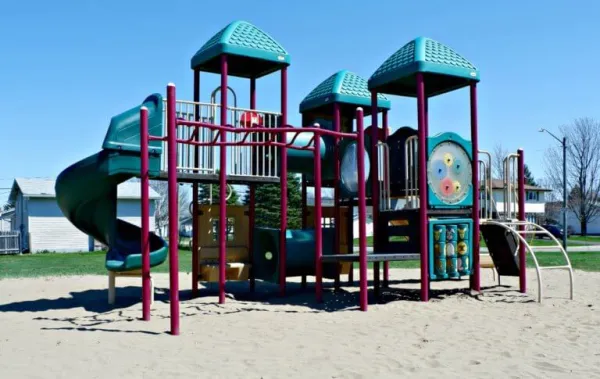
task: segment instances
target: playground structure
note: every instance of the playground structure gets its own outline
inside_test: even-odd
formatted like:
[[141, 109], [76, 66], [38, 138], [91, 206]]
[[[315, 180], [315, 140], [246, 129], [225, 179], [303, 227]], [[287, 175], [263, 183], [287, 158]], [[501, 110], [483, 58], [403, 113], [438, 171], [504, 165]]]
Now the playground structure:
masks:
[[[379, 294], [383, 267], [383, 287], [389, 283], [389, 261], [420, 260], [421, 301], [429, 301], [431, 282], [469, 277], [469, 288], [480, 292], [480, 228], [499, 276], [519, 276], [521, 292], [526, 292], [525, 253], [530, 252], [536, 264], [541, 302], [541, 277], [534, 250], [522, 235], [545, 232], [526, 228], [524, 213], [524, 151], [506, 158], [505, 190], [510, 197], [504, 220], [495, 219], [489, 163], [481, 159], [478, 147], [477, 100], [478, 71], [469, 61], [439, 42], [421, 37], [411, 41], [392, 54], [367, 80], [349, 71], [338, 71], [318, 85], [300, 104], [303, 128], [288, 125], [287, 70], [291, 60], [287, 51], [265, 32], [246, 22], [238, 21], [228, 25], [202, 46], [190, 61], [194, 76], [193, 101], [178, 100], [175, 85], [168, 84], [165, 99], [158, 93], [147, 97], [142, 104], [112, 118], [102, 151], [67, 168], [57, 179], [56, 190], [59, 206], [74, 225], [110, 247], [105, 266], [111, 273], [142, 276], [143, 319], [150, 319], [151, 291], [151, 268], [169, 259], [171, 334], [179, 334], [178, 183], [192, 183], [192, 296], [197, 296], [199, 282], [218, 282], [219, 302], [224, 303], [226, 280], [248, 280], [252, 292], [256, 279], [278, 283], [281, 296], [286, 294], [286, 278], [315, 276], [316, 300], [323, 301], [323, 278], [330, 278], [338, 288], [341, 274], [351, 275], [353, 264], [359, 264], [360, 310], [368, 310], [367, 263], [373, 261], [375, 294]], [[465, 87], [469, 87], [471, 124], [469, 141], [452, 131], [428, 136], [429, 98]], [[142, 221], [141, 229], [116, 218], [116, 185], [132, 177], [141, 177]], [[168, 243], [149, 230], [149, 179], [168, 181], [169, 226]], [[256, 185], [277, 184], [281, 187], [280, 224], [278, 228], [256, 227]], [[389, 136], [388, 113], [391, 107], [386, 95], [413, 97], [417, 99], [418, 128], [402, 127]], [[241, 184], [249, 186], [249, 206], [197, 203], [199, 183], [219, 183], [219, 199], [226, 199], [228, 184]], [[256, 79], [277, 72], [281, 74], [281, 111], [271, 112], [256, 110]], [[302, 229], [294, 230], [287, 228], [287, 173], [302, 174]], [[250, 108], [238, 108], [236, 94], [228, 85], [228, 76], [250, 79]], [[222, 82], [207, 104], [200, 101], [200, 72], [219, 74]], [[367, 255], [367, 206], [372, 207], [374, 251]], [[322, 187], [334, 187], [334, 206], [322, 207]], [[354, 206], [358, 211], [359, 236], [353, 236], [352, 219]], [[314, 206], [307, 206], [307, 187], [314, 187]], [[572, 270], [565, 251], [566, 268], [570, 271], [572, 299]], [[355, 237], [359, 240], [358, 254], [352, 250]], [[234, 107], [228, 104], [229, 91], [234, 95]], [[364, 128], [364, 118], [371, 117], [371, 126]]]

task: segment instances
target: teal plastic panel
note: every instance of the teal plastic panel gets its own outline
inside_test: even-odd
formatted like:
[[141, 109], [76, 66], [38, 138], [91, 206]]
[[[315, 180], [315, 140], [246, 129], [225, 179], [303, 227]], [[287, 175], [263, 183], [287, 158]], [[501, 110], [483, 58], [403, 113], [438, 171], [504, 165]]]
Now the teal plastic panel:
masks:
[[[424, 37], [419, 37], [404, 45], [381, 64], [368, 80], [368, 89], [385, 88], [385, 93], [409, 96], [416, 96], [414, 85], [414, 74], [419, 73], [432, 74], [432, 77], [426, 80], [426, 90], [429, 96], [433, 96], [466, 86], [470, 81], [480, 82], [480, 74], [477, 68], [470, 62], [452, 49], [441, 43], [432, 39]], [[396, 83], [398, 88], [391, 88]], [[442, 77], [453, 78], [449, 80]]]
[[[148, 107], [148, 119], [149, 134], [153, 136], [163, 137], [163, 97], [159, 94], [153, 94], [146, 98], [142, 104], [115, 116], [111, 119], [109, 127], [103, 143], [102, 148], [106, 150], [127, 151], [140, 153], [140, 120], [139, 113], [142, 106]], [[149, 150], [151, 155], [160, 155], [162, 152], [161, 141], [151, 141]]]
[[429, 277], [433, 280], [441, 280], [463, 276], [471, 275], [473, 271], [472, 266], [472, 258], [473, 236], [472, 232], [473, 220], [465, 218], [458, 218], [456, 219], [449, 218], [445, 219], [430, 219], [428, 228], [429, 236]]
[[225, 54], [272, 62], [278, 66], [290, 64], [291, 58], [287, 51], [271, 36], [257, 27], [245, 21], [234, 21], [221, 30], [206, 42], [196, 53], [191, 60], [191, 69], [202, 69], [204, 65], [208, 63], [220, 55]]
[[[357, 107], [371, 107], [371, 94], [367, 86], [367, 81], [360, 76], [347, 70], [342, 70], [330, 76], [313, 89], [302, 101], [299, 108], [301, 113], [330, 104], [336, 103], [342, 103], [354, 105]], [[382, 94], [378, 94], [378, 108], [390, 110], [391, 106], [391, 102]]]
[[[434, 182], [433, 173], [428, 169], [427, 185], [428, 187], [428, 206], [435, 208], [461, 208], [473, 206], [473, 193], [472, 180], [465, 184], [469, 187], [465, 190], [466, 195], [461, 201], [455, 202], [450, 204], [438, 196], [432, 189], [432, 182]], [[473, 165], [473, 155], [471, 142], [465, 139], [453, 132], [446, 132], [427, 138], [427, 157], [428, 167], [434, 148], [442, 143], [453, 142], [457, 144], [466, 154], [470, 164]], [[453, 166], [447, 167], [442, 164], [442, 169], [452, 170]], [[445, 171], [442, 176], [448, 176]]]

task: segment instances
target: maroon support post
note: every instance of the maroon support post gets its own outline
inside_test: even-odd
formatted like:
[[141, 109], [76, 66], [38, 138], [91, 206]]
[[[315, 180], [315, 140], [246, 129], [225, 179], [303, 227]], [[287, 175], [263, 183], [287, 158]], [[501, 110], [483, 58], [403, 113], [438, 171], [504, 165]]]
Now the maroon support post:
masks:
[[315, 256], [316, 296], [317, 302], [323, 302], [322, 265], [322, 223], [321, 184], [321, 167], [320, 144], [321, 135], [316, 134], [314, 140], [314, 213], [315, 235]]
[[[199, 235], [198, 214], [198, 203], [199, 187], [197, 182], [194, 182], [192, 186], [192, 297], [196, 297], [198, 294], [199, 259], [199, 243], [198, 239]], [[194, 70], [194, 90], [193, 99], [196, 104], [195, 107], [195, 121], [200, 121], [200, 107], [198, 104], [200, 100], [200, 70]], [[200, 163], [199, 158], [200, 149], [197, 145], [194, 149], [194, 167], [198, 168]], [[199, 129], [196, 133], [195, 141], [199, 142]]]
[[[388, 126], [388, 111], [383, 109], [382, 116], [382, 125], [384, 140], [383, 138], [384, 143], [387, 139], [389, 133]], [[389, 261], [385, 261], [383, 271], [383, 285], [386, 289], [389, 285]], [[385, 175], [389, 169], [389, 155], [384, 161], [384, 188], [388, 188], [389, 177]]]
[[140, 136], [141, 158], [141, 234], [142, 262], [142, 289], [143, 311], [143, 320], [150, 321], [150, 305], [151, 295], [150, 270], [149, 221], [149, 141], [148, 118], [148, 109], [143, 105], [140, 110]]
[[[302, 203], [302, 228], [305, 229], [307, 228], [307, 217], [308, 213], [307, 198], [307, 192], [306, 175], [302, 175], [302, 185], [301, 189]], [[301, 280], [301, 286], [304, 290], [307, 286], [306, 275], [302, 275]]]
[[171, 334], [175, 335], [179, 335], [179, 323], [180, 319], [178, 273], [179, 275], [178, 258], [178, 197], [177, 174], [177, 141], [176, 98], [175, 84], [170, 83], [167, 88], [167, 110], [168, 114], [167, 121], [168, 166], [168, 190], [169, 232], [169, 261], [170, 269], [169, 273], [170, 281], [170, 312]]
[[[254, 293], [255, 287], [255, 282], [253, 254], [254, 229], [255, 217], [255, 185], [251, 184], [249, 186], [249, 231], [248, 229], [249, 234], [248, 238], [249, 244], [250, 268], [251, 266], [249, 279], [250, 281], [250, 291]], [[256, 109], [256, 79], [251, 77], [250, 82], [250, 109], [252, 110]]]
[[472, 215], [473, 223], [473, 272], [470, 279], [470, 285], [472, 290], [479, 292], [480, 288], [480, 224], [479, 215], [480, 207], [479, 184], [479, 165], [475, 163], [478, 162], [478, 131], [477, 108], [477, 92], [476, 83], [470, 83], [471, 129], [471, 139], [473, 154], [472, 177], [472, 185], [474, 194]]
[[[372, 121], [371, 130], [371, 157], [370, 161], [371, 165], [371, 178], [372, 182], [371, 195], [373, 229], [373, 247], [376, 252], [378, 248], [377, 229], [377, 225], [379, 210], [379, 200], [378, 155], [378, 142], [379, 138], [378, 115], [378, 106], [377, 91], [371, 91], [371, 117]], [[379, 294], [379, 278], [380, 262], [374, 262], [373, 266], [374, 274], [374, 281], [375, 293]]]
[[417, 72], [417, 96], [418, 118], [418, 161], [419, 175], [418, 179], [419, 191], [419, 203], [420, 236], [419, 243], [421, 258], [420, 257], [421, 279], [421, 301], [429, 301], [429, 286], [428, 267], [429, 263], [428, 244], [428, 230], [427, 207], [427, 184], [426, 180], [427, 176], [426, 161], [426, 140], [427, 136], [426, 131], [425, 102], [425, 88], [423, 74]]
[[[281, 296], [285, 295], [286, 285], [286, 265], [287, 257], [286, 250], [287, 210], [287, 149], [285, 146], [287, 139], [286, 133], [281, 133], [281, 141], [282, 145], [281, 150], [280, 184], [281, 190], [281, 197], [280, 210], [281, 214], [280, 225], [280, 255], [279, 264], [280, 278], [279, 276], [280, 292]], [[283, 127], [287, 126], [287, 67], [281, 68], [281, 101], [282, 123]]]
[[[340, 196], [340, 159], [339, 139], [336, 135], [335, 139], [334, 162], [334, 179], [333, 183], [334, 187], [334, 225], [335, 229], [334, 248], [334, 254], [340, 254], [340, 247], [341, 241], [340, 237], [341, 229]], [[335, 102], [333, 106], [333, 121], [334, 131], [339, 133], [341, 130], [341, 112], [339, 103]], [[340, 271], [341, 265], [336, 263], [335, 289], [340, 289]]]
[[364, 117], [362, 108], [358, 107], [356, 112], [357, 128], [357, 143], [358, 147], [357, 151], [358, 189], [358, 213], [359, 217], [358, 221], [359, 227], [359, 265], [360, 287], [360, 307], [361, 311], [367, 311], [368, 306], [367, 269], [367, 252], [366, 229], [366, 200], [365, 167], [364, 154], [365, 156], [364, 139]]
[[[227, 214], [226, 195], [227, 148], [225, 145], [227, 138], [226, 131], [221, 131], [220, 138], [221, 145], [219, 149], [220, 155], [219, 186], [220, 184], [219, 193], [220, 198], [219, 209], [219, 287], [219, 303], [222, 304], [225, 302], [226, 253]], [[227, 96], [228, 66], [227, 55], [223, 54], [221, 57], [221, 97], [220, 124], [224, 126], [227, 125]]]
[[[519, 206], [518, 215], [518, 220], [524, 222], [525, 220], [525, 183], [524, 160], [524, 153], [523, 149], [518, 149], [518, 208]], [[520, 290], [521, 293], [526, 293], [526, 251], [524, 243], [519, 243], [519, 260], [520, 274], [519, 278]], [[520, 230], [525, 230], [524, 225], [520, 225]]]

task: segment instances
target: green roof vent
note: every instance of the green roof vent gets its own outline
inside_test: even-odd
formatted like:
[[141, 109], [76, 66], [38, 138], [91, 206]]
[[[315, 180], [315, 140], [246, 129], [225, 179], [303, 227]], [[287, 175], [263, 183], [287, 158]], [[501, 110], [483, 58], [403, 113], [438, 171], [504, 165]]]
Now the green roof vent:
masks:
[[[364, 107], [365, 113], [370, 112], [371, 106], [371, 94], [367, 86], [367, 81], [360, 76], [352, 72], [346, 70], [342, 70], [332, 75], [322, 82], [305, 97], [300, 104], [300, 111], [301, 113], [317, 109], [330, 107], [335, 102], [349, 105], [355, 107]], [[390, 101], [382, 94], [378, 94], [378, 107], [381, 109], [390, 109], [391, 105]]]
[[419, 37], [406, 44], [387, 59], [375, 72], [368, 81], [368, 88], [387, 94], [416, 97], [416, 73], [424, 73], [425, 81], [426, 96], [434, 96], [467, 86], [473, 81], [479, 82], [480, 78], [479, 72], [473, 64], [450, 48], [430, 38]]
[[251, 78], [258, 78], [276, 71], [290, 64], [290, 56], [284, 48], [268, 34], [255, 26], [245, 21], [235, 21], [226, 26], [205, 43], [191, 59], [191, 69], [215, 73], [220, 73], [220, 57], [223, 53], [228, 55], [228, 74], [232, 76]]

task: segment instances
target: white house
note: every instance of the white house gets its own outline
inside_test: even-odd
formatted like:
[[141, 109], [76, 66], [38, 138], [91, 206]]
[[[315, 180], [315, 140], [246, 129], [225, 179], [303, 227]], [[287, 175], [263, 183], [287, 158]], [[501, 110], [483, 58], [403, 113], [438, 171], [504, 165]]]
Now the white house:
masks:
[[[526, 184], [525, 187], [526, 196], [525, 201], [525, 209], [526, 219], [531, 222], [542, 223], [545, 215], [545, 194], [552, 191], [551, 190]], [[502, 180], [492, 180], [492, 187], [495, 210], [499, 213], [500, 217], [504, 217], [504, 188]], [[511, 206], [511, 210], [514, 212], [515, 208]]]
[[[54, 179], [30, 178], [16, 178], [13, 183], [9, 199], [15, 206], [15, 213], [11, 226], [12, 230], [21, 231], [21, 250], [33, 252], [46, 251], [68, 252], [81, 251], [93, 251], [98, 245], [93, 239], [75, 227], [63, 214], [58, 205], [56, 200]], [[140, 184], [135, 182], [124, 182], [117, 187], [117, 217], [136, 225], [141, 225], [141, 208], [140, 203], [141, 193]], [[156, 202], [161, 196], [150, 188], [150, 226], [151, 230], [155, 229], [154, 217]]]

